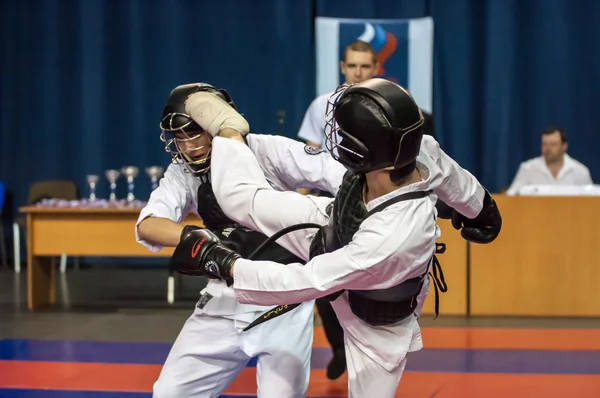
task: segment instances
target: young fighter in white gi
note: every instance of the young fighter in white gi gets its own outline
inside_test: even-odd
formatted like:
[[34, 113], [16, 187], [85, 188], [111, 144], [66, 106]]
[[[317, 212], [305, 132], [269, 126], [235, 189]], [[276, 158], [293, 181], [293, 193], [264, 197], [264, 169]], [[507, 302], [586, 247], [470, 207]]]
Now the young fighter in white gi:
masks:
[[[277, 241], [300, 257], [311, 258], [306, 264], [283, 265], [267, 261], [249, 261], [219, 243], [219, 239], [208, 231], [193, 231], [183, 237], [172, 258], [173, 267], [187, 274], [204, 275], [233, 282], [237, 299], [242, 303], [269, 304], [296, 303], [328, 295], [344, 329], [351, 397], [393, 397], [407, 361], [407, 353], [423, 348], [417, 319], [428, 291], [427, 274], [431, 267], [440, 231], [436, 223], [435, 203], [438, 196], [454, 208], [453, 223], [465, 239], [478, 243], [490, 243], [501, 230], [501, 217], [493, 199], [475, 178], [444, 153], [433, 138], [422, 136], [423, 115], [406, 89], [386, 80], [373, 79], [349, 87], [339, 96], [329, 115], [328, 150], [349, 169], [335, 199], [328, 202], [289, 192], [275, 192], [265, 181], [252, 152], [242, 143], [219, 137], [213, 140], [213, 173], [215, 194], [224, 211], [242, 224], [271, 236], [283, 227], [306, 221], [323, 225], [312, 241], [304, 230], [288, 234]], [[198, 94], [188, 105], [194, 120], [213, 134], [236, 135], [227, 125], [240, 115], [224, 114], [222, 104], [209, 96]], [[200, 105], [211, 112], [198, 113], [193, 110]], [[341, 142], [334, 138], [338, 132]]]
[[[313, 302], [308, 301], [288, 314], [243, 332], [241, 330], [272, 307], [238, 303], [235, 299], [233, 289], [220, 280], [211, 280], [203, 292], [194, 312], [186, 322], [172, 348], [154, 388], [154, 398], [173, 397], [218, 397], [252, 358], [257, 356], [258, 397], [304, 397], [309, 381], [313, 323]], [[267, 238], [262, 234], [245, 228], [225, 216], [216, 202], [210, 183], [211, 137], [186, 114], [184, 103], [190, 94], [201, 91], [214, 93], [224, 100], [233, 111], [234, 105], [227, 93], [205, 84], [191, 84], [178, 87], [172, 91], [163, 112], [161, 139], [166, 143], [166, 148], [173, 156], [173, 163], [167, 169], [159, 187], [153, 191], [146, 207], [141, 211], [136, 228], [136, 239], [151, 251], [159, 251], [165, 246], [176, 246], [183, 234], [201, 227], [183, 226], [179, 224], [189, 213], [199, 213], [205, 226], [219, 236], [224, 244], [248, 256]], [[293, 142], [301, 150], [289, 151], [290, 141], [281, 137], [249, 134], [246, 140], [258, 159], [266, 160], [259, 163], [264, 176], [276, 190], [294, 190], [300, 187], [317, 188], [336, 193], [337, 187], [328, 186], [328, 181], [340, 182], [345, 170], [326, 153], [310, 153], [303, 150], [304, 144]], [[278, 245], [270, 245], [259, 258], [287, 263], [303, 261]], [[303, 173], [306, 164], [320, 164], [318, 173]], [[242, 119], [239, 129], [247, 129], [247, 123]]]

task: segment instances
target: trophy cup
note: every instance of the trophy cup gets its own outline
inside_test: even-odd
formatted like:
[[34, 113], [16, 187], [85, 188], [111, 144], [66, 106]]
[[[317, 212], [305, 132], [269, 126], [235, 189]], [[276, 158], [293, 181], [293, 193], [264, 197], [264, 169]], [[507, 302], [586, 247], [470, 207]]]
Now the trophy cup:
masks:
[[150, 166], [145, 169], [146, 173], [150, 177], [152, 185], [152, 191], [154, 191], [158, 186], [158, 181], [163, 175], [163, 168], [159, 166]]
[[112, 201], [116, 201], [116, 180], [119, 178], [120, 174], [118, 170], [116, 170], [110, 169], [112, 170], [107, 170], [105, 171], [105, 175], [110, 184], [110, 192], [109, 199], [112, 203]]
[[126, 166], [121, 169], [122, 174], [126, 177], [127, 181], [127, 202], [130, 203], [135, 200], [134, 192], [134, 180], [138, 174], [138, 167], [134, 166]]
[[99, 179], [99, 175], [87, 175], [86, 177], [90, 190], [89, 200], [91, 201], [95, 201], [96, 199], [96, 192], [95, 194], [96, 184]]

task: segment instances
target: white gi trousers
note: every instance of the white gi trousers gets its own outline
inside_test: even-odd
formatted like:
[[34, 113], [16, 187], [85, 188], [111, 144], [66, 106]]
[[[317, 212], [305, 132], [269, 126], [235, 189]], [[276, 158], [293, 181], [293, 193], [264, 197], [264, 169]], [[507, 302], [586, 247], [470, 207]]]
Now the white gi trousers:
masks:
[[249, 324], [239, 320], [207, 315], [201, 308], [197, 307], [192, 315], [188, 318], [173, 345], [153, 390], [153, 398], [215, 398], [220, 396], [252, 358], [257, 356], [257, 396], [261, 398], [298, 398], [305, 397], [310, 375], [310, 362], [313, 338], [313, 301], [306, 303], [283, 315], [256, 326], [246, 332], [241, 330]]
[[[353, 314], [348, 304], [347, 293], [345, 293], [331, 303], [345, 332], [344, 337], [348, 376], [348, 398], [366, 398], [370, 397], [387, 398], [395, 397], [407, 360], [407, 352], [422, 349], [421, 335], [415, 315], [393, 325], [378, 327], [368, 325]], [[391, 353], [396, 352], [395, 357], [399, 361], [392, 365], [383, 364], [377, 352], [373, 352], [374, 349], [383, 349], [386, 345]], [[364, 342], [368, 342], [369, 346], [365, 346]], [[365, 341], [364, 337], [370, 339]]]

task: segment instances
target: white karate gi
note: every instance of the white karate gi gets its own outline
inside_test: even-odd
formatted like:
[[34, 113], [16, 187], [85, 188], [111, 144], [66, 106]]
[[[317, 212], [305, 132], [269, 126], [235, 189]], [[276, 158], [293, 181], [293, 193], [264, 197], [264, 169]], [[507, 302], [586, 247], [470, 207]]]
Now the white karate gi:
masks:
[[[399, 189], [367, 203], [367, 211], [391, 198], [407, 192], [434, 190], [432, 194], [422, 198], [395, 203], [365, 220], [349, 244], [334, 252], [317, 256], [304, 265], [298, 264], [283, 265], [266, 261], [235, 260], [234, 287], [237, 299], [242, 303], [273, 305], [311, 300], [342, 289], [382, 289], [394, 286], [408, 279], [422, 275], [429, 269], [440, 232], [434, 217], [437, 196], [467, 217], [474, 218], [483, 207], [484, 189], [477, 180], [442, 151], [432, 137], [424, 136], [417, 164], [423, 181]], [[267, 182], [252, 151], [242, 143], [217, 136], [213, 142], [212, 174], [214, 192], [223, 210], [228, 216], [246, 226], [271, 236], [279, 230], [293, 224], [311, 222], [323, 225], [329, 223], [325, 209], [334, 199], [299, 195], [292, 192], [275, 192]], [[407, 353], [422, 348], [421, 334], [417, 319], [428, 291], [427, 278], [421, 290], [417, 309], [413, 315], [393, 325], [374, 327], [357, 318], [350, 310], [346, 292], [335, 300], [332, 305], [344, 330], [348, 369], [350, 397], [372, 397], [385, 398], [394, 396], [405, 365]], [[307, 261], [310, 244], [315, 230], [289, 233], [277, 242]], [[321, 164], [306, 164], [316, 169], [304, 173], [317, 173]], [[286, 161], [286, 157], [281, 156], [271, 162]], [[337, 181], [331, 181], [330, 186], [340, 185]], [[333, 174], [339, 178], [339, 171]]]
[[[308, 386], [313, 335], [313, 300], [308, 300], [299, 307], [276, 319], [242, 332], [243, 328], [272, 307], [239, 303], [235, 300], [233, 289], [220, 280], [210, 280], [193, 314], [188, 318], [172, 348], [154, 387], [154, 398], [217, 397], [234, 379], [252, 357], [258, 356], [257, 367], [258, 396], [275, 398], [304, 397]], [[254, 163], [259, 159], [259, 168], [273, 188], [279, 190], [294, 190], [298, 188], [315, 188], [329, 191], [337, 188], [328, 185], [329, 181], [341, 181], [341, 177], [332, 173], [343, 173], [342, 169], [332, 169], [330, 173], [320, 171], [333, 160], [325, 153], [312, 155], [302, 150], [289, 152], [290, 144], [305, 146], [276, 136], [249, 134], [248, 143], [256, 155], [252, 157]], [[167, 169], [157, 189], [153, 191], [146, 207], [141, 211], [136, 227], [136, 240], [153, 252], [163, 249], [141, 240], [138, 234], [137, 225], [148, 216], [160, 217], [180, 222], [191, 212], [197, 214], [197, 192], [202, 180], [185, 172], [181, 165], [171, 164]], [[323, 162], [323, 167], [316, 167], [318, 172], [306, 171]]]

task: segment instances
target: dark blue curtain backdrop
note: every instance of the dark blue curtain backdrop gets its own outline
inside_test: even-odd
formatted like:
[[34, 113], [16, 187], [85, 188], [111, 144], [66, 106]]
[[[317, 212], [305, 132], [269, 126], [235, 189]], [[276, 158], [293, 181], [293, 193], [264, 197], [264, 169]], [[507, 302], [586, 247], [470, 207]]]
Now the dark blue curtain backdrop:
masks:
[[[591, 0], [317, 0], [206, 1], [186, 0], [1, 0], [0, 121], [0, 179], [5, 180], [12, 199], [5, 211], [11, 215], [16, 207], [25, 203], [28, 185], [35, 180], [54, 178], [74, 179], [87, 196], [85, 175], [131, 164], [142, 168], [156, 164], [167, 166], [168, 159], [159, 140], [158, 124], [164, 100], [174, 85], [201, 80], [228, 89], [255, 131], [295, 136], [304, 112], [315, 94], [314, 16], [360, 18], [406, 18], [432, 15], [435, 25], [435, 73], [434, 114], [438, 137], [444, 149], [483, 181], [494, 192], [509, 184], [521, 161], [539, 155], [540, 132], [550, 124], [565, 128], [570, 137], [570, 154], [590, 167], [593, 179], [600, 179], [600, 158], [595, 156], [600, 140], [600, 53], [600, 2]], [[144, 200], [151, 189], [147, 176], [138, 176], [136, 194]], [[106, 198], [108, 187], [103, 177], [97, 193]], [[121, 179], [119, 195], [124, 197], [125, 186]], [[285, 114], [283, 126], [277, 121], [280, 114]]]

